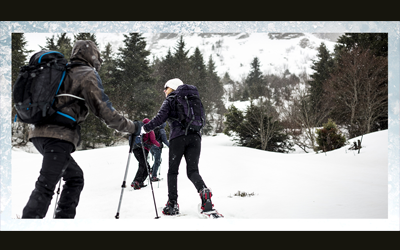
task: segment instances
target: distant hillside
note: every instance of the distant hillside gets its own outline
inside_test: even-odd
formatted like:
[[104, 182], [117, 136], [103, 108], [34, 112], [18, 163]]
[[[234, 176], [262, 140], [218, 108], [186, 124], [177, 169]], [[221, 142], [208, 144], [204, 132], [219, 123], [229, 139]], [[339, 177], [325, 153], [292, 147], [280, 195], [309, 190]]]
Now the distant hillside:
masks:
[[[312, 61], [316, 56], [318, 47], [323, 41], [328, 49], [332, 52], [338, 37], [343, 34], [335, 33], [221, 33], [192, 33], [188, 34], [172, 33], [143, 33], [147, 43], [147, 48], [151, 53], [148, 59], [162, 58], [167, 55], [168, 49], [173, 53], [181, 34], [185, 42], [190, 56], [198, 46], [202, 53], [205, 62], [207, 62], [211, 56], [215, 63], [217, 72], [222, 77], [227, 71], [233, 80], [238, 81], [247, 75], [250, 69], [250, 62], [257, 56], [261, 63], [261, 68], [264, 73], [273, 74], [282, 74], [286, 69], [293, 73], [298, 75], [305, 72], [308, 74], [312, 73], [311, 67]], [[124, 39], [123, 33], [96, 33], [96, 38], [101, 50], [104, 50], [107, 43], [111, 44], [114, 53], [118, 53], [118, 49], [124, 45]], [[28, 44], [27, 50], [39, 51], [39, 45], [44, 45], [46, 41], [46, 37], [51, 37], [52, 33], [26, 33]], [[69, 32], [68, 36], [73, 40], [73, 34]]]
[[277, 74], [281, 74], [287, 69], [292, 73], [299, 74], [305, 72], [309, 74], [312, 73], [311, 67], [312, 61], [316, 56], [318, 48], [323, 41], [329, 50], [333, 51], [336, 39], [342, 34], [332, 33], [321, 33], [317, 34], [303, 33], [193, 33], [189, 34], [167, 33], [160, 33], [156, 34], [144, 34], [148, 43], [147, 47], [152, 53], [152, 58], [164, 58], [170, 49], [172, 53], [182, 35], [190, 56], [198, 46], [206, 62], [211, 56], [215, 63], [217, 71], [221, 77], [228, 72], [233, 80], [239, 80], [247, 75], [250, 69], [250, 64], [254, 57], [258, 57], [261, 63], [261, 67], [264, 73]]

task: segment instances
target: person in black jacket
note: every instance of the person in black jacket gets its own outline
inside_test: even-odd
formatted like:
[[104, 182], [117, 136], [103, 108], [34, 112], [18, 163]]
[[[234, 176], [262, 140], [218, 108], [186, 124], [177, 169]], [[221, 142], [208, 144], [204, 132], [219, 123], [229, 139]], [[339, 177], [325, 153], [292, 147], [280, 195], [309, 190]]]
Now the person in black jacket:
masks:
[[[149, 167], [149, 165], [147, 161], [148, 155], [149, 152], [151, 147], [155, 146], [159, 147], [160, 145], [156, 139], [153, 131], [150, 132], [150, 133], [143, 135], [143, 145], [138, 145], [134, 143], [133, 146], [133, 151], [132, 151], [138, 161], [138, 169], [134, 179], [131, 184], [131, 188], [132, 187], [136, 190], [146, 186], [144, 182], [147, 177], [149, 172], [148, 171], [147, 167]], [[148, 118], [146, 118], [142, 120], [144, 125], [150, 121]]]
[[163, 123], [163, 124], [157, 127], [154, 131], [156, 139], [159, 143], [161, 147], [157, 147], [155, 144], [150, 150], [151, 153], [154, 157], [154, 162], [152, 168], [152, 170], [151, 181], [155, 182], [160, 180], [157, 176], [157, 172], [160, 166], [161, 162], [161, 157], [163, 145], [163, 143], [167, 145], [169, 148], [169, 143], [167, 139], [165, 128], [167, 123]]
[[176, 78], [166, 82], [164, 91], [166, 98], [156, 116], [148, 123], [142, 126], [141, 133], [148, 133], [168, 120], [170, 130], [169, 165], [167, 178], [168, 184], [168, 201], [163, 210], [164, 215], [174, 215], [179, 214], [179, 206], [177, 200], [178, 196], [177, 189], [177, 179], [179, 167], [182, 158], [184, 155], [187, 165], [187, 176], [191, 181], [195, 187], [201, 198], [201, 209], [206, 212], [212, 210], [213, 205], [211, 201], [211, 190], [206, 185], [199, 173], [198, 167], [201, 148], [201, 132], [186, 131], [177, 120], [178, 116], [175, 106], [175, 96], [179, 93], [199, 95], [196, 86], [184, 84], [180, 79]]

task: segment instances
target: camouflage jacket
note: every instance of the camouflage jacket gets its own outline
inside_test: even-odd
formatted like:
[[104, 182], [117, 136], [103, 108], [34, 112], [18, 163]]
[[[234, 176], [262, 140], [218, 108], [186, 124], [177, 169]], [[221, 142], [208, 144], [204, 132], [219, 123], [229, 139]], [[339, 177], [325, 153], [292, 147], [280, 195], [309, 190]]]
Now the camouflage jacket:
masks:
[[[75, 121], [78, 125], [74, 128], [70, 128], [66, 126], [49, 124], [37, 125], [30, 129], [29, 139], [36, 137], [47, 137], [60, 139], [68, 141], [74, 144], [75, 148], [80, 144], [80, 124], [85, 120], [88, 114], [89, 110], [108, 125], [108, 127], [115, 129], [121, 132], [131, 133], [135, 133], [136, 129], [134, 123], [121, 115], [113, 108], [108, 96], [104, 93], [104, 89], [99, 75], [97, 71], [99, 70], [102, 62], [99, 51], [94, 43], [89, 40], [81, 40], [76, 42], [72, 50], [70, 61], [72, 63], [82, 63], [89, 66], [78, 66], [71, 68], [59, 90], [60, 97], [57, 97], [55, 103], [56, 107], [60, 107], [72, 99], [71, 95], [84, 99], [84, 101], [77, 101], [59, 110]], [[68, 94], [63, 97], [62, 94]]]

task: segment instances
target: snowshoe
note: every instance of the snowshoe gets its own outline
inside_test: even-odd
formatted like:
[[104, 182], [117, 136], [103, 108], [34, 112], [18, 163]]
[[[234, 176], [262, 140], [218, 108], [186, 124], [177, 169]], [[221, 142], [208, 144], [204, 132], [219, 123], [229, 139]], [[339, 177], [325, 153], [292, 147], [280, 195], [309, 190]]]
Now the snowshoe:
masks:
[[163, 209], [162, 213], [165, 215], [179, 215], [179, 206], [177, 202], [175, 201], [168, 201], [166, 205]]
[[154, 177], [151, 178], [151, 181], [154, 182], [156, 182], [162, 180], [158, 178], [154, 176]]
[[211, 209], [210, 211], [203, 211], [201, 203], [198, 205], [198, 209], [199, 215], [201, 218], [210, 219], [215, 219], [224, 218], [224, 216], [215, 209]]

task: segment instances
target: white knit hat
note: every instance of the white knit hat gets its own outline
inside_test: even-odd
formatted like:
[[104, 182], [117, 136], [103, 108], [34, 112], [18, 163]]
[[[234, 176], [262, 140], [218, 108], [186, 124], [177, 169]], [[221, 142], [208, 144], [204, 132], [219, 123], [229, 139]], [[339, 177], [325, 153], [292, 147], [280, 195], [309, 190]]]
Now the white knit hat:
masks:
[[173, 79], [172, 79], [166, 82], [165, 86], [163, 87], [165, 88], [169, 87], [170, 88], [174, 90], [175, 90], [181, 85], [183, 85], [183, 83], [180, 79], [176, 78], [175, 78]]

